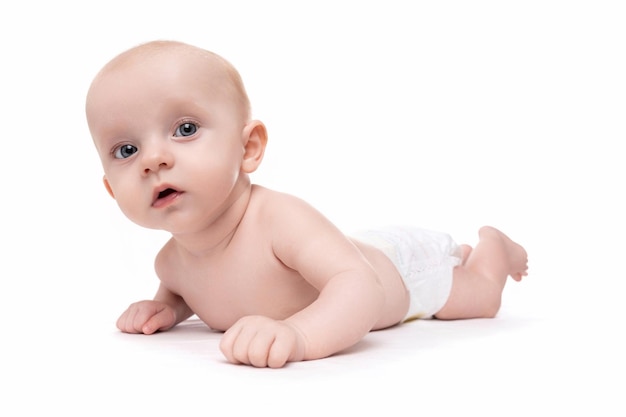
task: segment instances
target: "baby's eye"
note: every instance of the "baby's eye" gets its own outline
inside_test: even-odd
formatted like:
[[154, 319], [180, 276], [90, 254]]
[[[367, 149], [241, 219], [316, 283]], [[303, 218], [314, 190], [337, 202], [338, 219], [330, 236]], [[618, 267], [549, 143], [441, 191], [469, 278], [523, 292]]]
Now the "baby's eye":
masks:
[[184, 137], [193, 135], [197, 130], [198, 128], [196, 124], [192, 123], [182, 123], [182, 124], [178, 126], [175, 132], [175, 136], [180, 137]]
[[119, 147], [114, 150], [114, 157], [117, 159], [123, 159], [127, 158], [131, 156], [138, 151], [137, 147], [127, 144]]

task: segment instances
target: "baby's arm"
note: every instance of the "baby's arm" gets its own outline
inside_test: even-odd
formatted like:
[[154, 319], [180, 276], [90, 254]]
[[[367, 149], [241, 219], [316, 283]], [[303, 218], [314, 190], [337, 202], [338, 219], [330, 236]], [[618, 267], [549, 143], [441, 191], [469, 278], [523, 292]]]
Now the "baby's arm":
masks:
[[381, 316], [385, 301], [384, 290], [374, 270], [353, 245], [345, 238], [349, 242], [324, 243], [325, 238], [317, 242], [301, 242], [309, 247], [293, 254], [295, 262], [303, 276], [319, 289], [320, 293], [317, 300], [285, 321], [298, 329], [305, 338], [304, 360], [316, 359], [328, 356], [352, 346], [362, 339], [374, 326]]
[[167, 330], [191, 316], [192, 312], [181, 297], [171, 292], [161, 284], [153, 300], [147, 300], [141, 301], [131, 304], [125, 312], [120, 317], [117, 322], [117, 327], [122, 331], [128, 333], [135, 333], [152, 334], [158, 331], [162, 331]]
[[274, 254], [287, 266], [297, 271], [312, 285], [320, 291], [319, 298], [307, 307], [285, 320], [273, 320], [265, 317], [255, 316], [244, 317], [228, 330], [222, 340], [221, 349], [229, 361], [260, 366], [281, 367], [287, 362], [323, 358], [354, 345], [371, 330], [380, 317], [385, 301], [383, 288], [374, 270], [354, 245], [324, 217], [304, 202], [285, 197], [274, 204], [265, 206], [273, 215], [263, 223], [268, 227], [263, 232], [273, 237]]

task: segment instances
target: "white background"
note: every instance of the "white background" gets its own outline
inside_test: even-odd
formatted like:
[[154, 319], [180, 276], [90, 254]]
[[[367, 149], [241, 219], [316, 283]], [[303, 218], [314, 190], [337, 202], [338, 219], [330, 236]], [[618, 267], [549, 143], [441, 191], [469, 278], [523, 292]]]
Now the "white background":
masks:
[[[135, 1], [79, 2], [61, 1], [4, 2], [0, 7], [0, 114], [3, 149], [0, 170], [1, 289], [0, 408], [2, 415], [32, 415], [34, 409], [85, 415], [240, 412], [313, 413], [327, 408], [355, 413], [367, 410], [382, 414], [474, 412], [492, 413], [585, 411], [597, 415], [623, 414], [624, 362], [623, 317], [625, 210], [626, 12], [621, 2], [597, 1], [360, 1]], [[522, 283], [507, 286], [500, 323], [511, 323], [507, 338], [473, 339], [472, 326], [488, 334], [491, 324], [449, 324], [424, 321], [425, 338], [449, 331], [444, 347], [422, 352], [420, 369], [412, 369], [400, 359], [385, 367], [380, 362], [409, 347], [393, 345], [394, 334], [402, 341], [402, 328], [372, 336], [356, 354], [292, 366], [276, 372], [229, 366], [220, 361], [216, 336], [195, 322], [181, 333], [134, 340], [118, 335], [113, 322], [130, 302], [151, 297], [156, 287], [151, 260], [168, 235], [158, 231], [144, 230], [126, 220], [101, 185], [102, 171], [84, 119], [84, 97], [93, 75], [114, 55], [136, 44], [155, 39], [179, 39], [220, 53], [240, 70], [252, 101], [254, 117], [264, 120], [271, 136], [265, 160], [253, 181], [308, 199], [346, 232], [391, 223], [409, 224], [446, 231], [460, 242], [473, 243], [482, 224], [494, 224], [525, 245], [530, 255], [530, 276]], [[452, 360], [445, 372], [427, 357]], [[170, 348], [195, 341], [191, 350]], [[367, 342], [388, 344], [367, 350]]]

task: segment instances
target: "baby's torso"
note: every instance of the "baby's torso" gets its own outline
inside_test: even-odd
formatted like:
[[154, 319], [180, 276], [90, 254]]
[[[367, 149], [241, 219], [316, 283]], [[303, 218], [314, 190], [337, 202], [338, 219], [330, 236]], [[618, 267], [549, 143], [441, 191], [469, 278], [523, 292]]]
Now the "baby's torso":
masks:
[[[175, 241], [170, 241], [159, 256], [163, 267], [159, 276], [163, 285], [174, 293], [182, 297], [194, 313], [210, 327], [217, 330], [226, 330], [242, 317], [250, 315], [261, 315], [276, 319], [285, 319], [308, 306], [318, 298], [319, 292], [297, 271], [284, 264], [274, 253], [271, 230], [266, 219], [252, 214], [243, 219], [227, 245], [215, 253], [198, 257], [187, 255], [176, 247]], [[408, 307], [408, 296], [402, 280], [391, 261], [379, 249], [354, 241], [357, 247], [376, 272], [385, 291], [387, 303], [385, 311], [375, 328], [383, 328], [397, 323], [404, 315]], [[251, 199], [249, 212], [258, 213], [254, 206], [267, 206], [267, 201]]]
[[318, 297], [318, 291], [307, 283], [298, 273], [282, 264], [271, 252], [271, 248], [255, 246], [233, 242], [227, 251], [217, 258], [181, 262], [176, 268], [177, 272], [176, 276], [162, 277], [162, 283], [173, 292], [181, 296], [197, 316], [213, 329], [226, 330], [240, 318], [249, 315], [262, 315], [277, 319], [287, 318], [312, 303]]

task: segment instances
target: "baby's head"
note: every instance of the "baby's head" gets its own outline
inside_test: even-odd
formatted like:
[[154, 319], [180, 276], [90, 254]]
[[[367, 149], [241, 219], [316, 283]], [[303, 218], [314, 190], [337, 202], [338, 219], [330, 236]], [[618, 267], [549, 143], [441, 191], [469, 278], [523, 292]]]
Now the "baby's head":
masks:
[[[103, 165], [105, 186], [131, 220], [148, 227], [166, 227], [150, 219], [150, 207], [163, 206], [161, 187], [176, 191], [190, 201], [192, 195], [213, 195], [205, 203], [209, 206], [222, 191], [224, 201], [235, 198], [228, 193], [238, 193], [250, 184], [247, 175], [255, 170], [261, 162], [267, 137], [263, 123], [250, 119], [250, 104], [240, 76], [232, 65], [216, 54], [184, 43], [168, 41], [155, 41], [135, 47], [119, 55], [104, 66], [94, 79], [87, 94], [86, 112], [89, 129]], [[146, 202], [139, 201], [142, 195]]]

